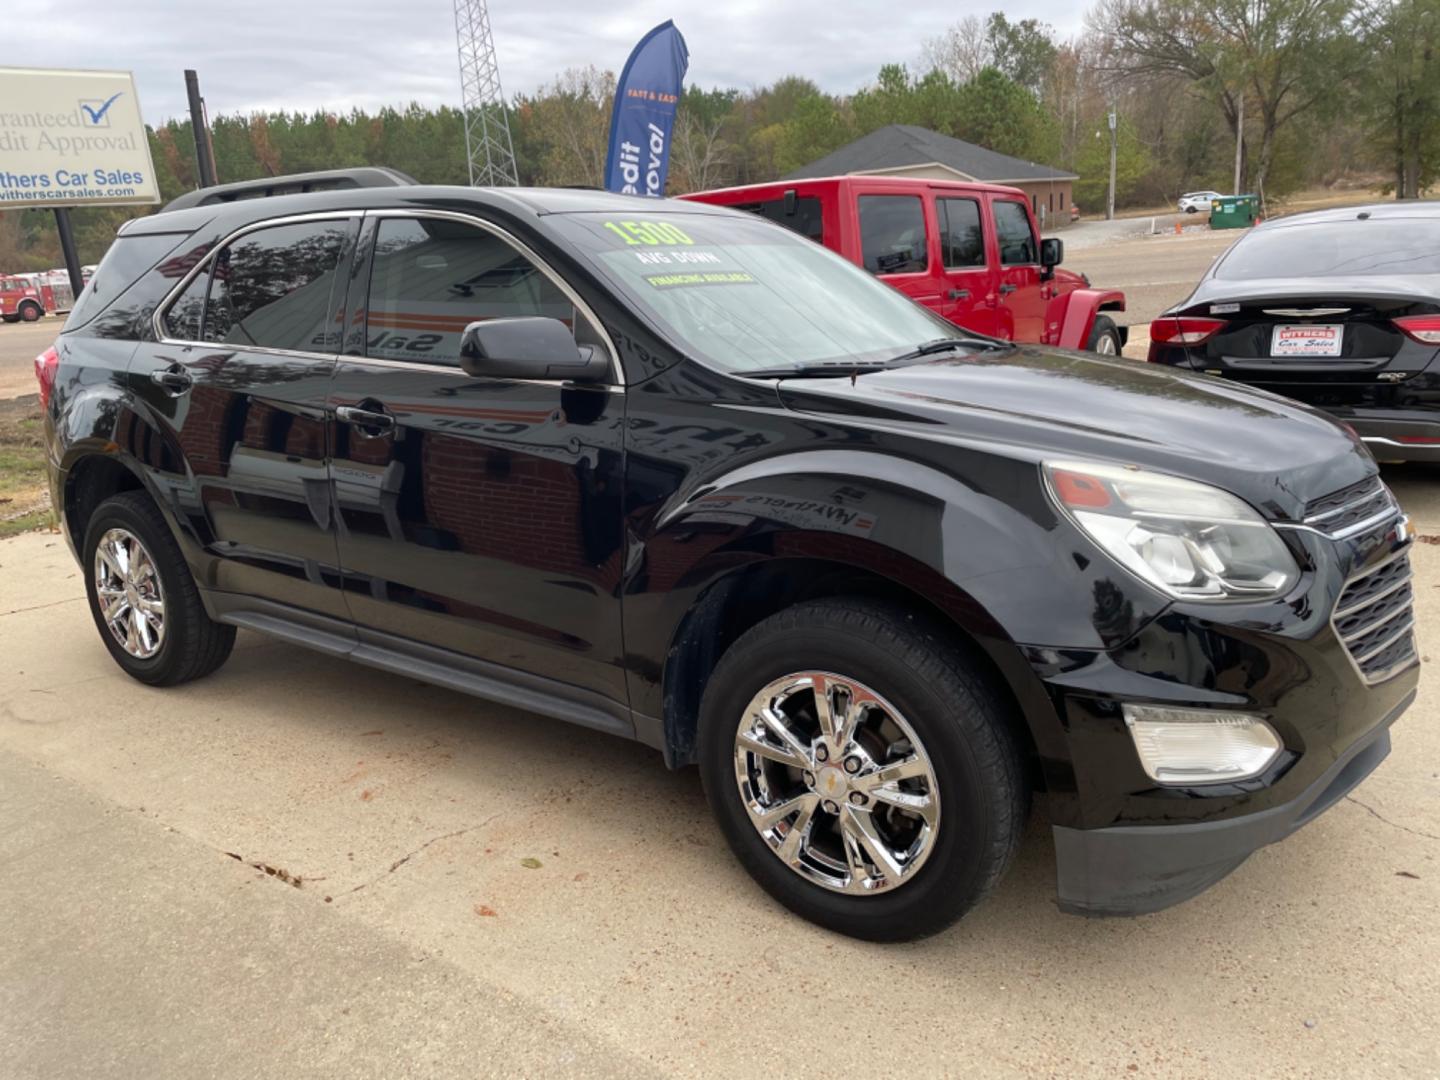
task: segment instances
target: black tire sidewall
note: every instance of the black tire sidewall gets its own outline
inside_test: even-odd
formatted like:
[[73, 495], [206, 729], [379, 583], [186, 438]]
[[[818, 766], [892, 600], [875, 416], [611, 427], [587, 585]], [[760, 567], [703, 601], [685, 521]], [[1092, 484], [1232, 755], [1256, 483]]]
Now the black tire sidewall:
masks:
[[[948, 926], [984, 895], [998, 871], [992, 863], [998, 800], [1010, 797], [996, 791], [963, 727], [952, 718], [957, 709], [969, 710], [977, 720], [988, 706], [960, 687], [957, 700], [948, 700], [941, 688], [921, 677], [909, 664], [849, 632], [818, 626], [745, 636], [725, 656], [713, 675], [703, 701], [699, 745], [702, 780], [713, 813], [741, 863], [773, 897], [803, 916], [842, 933], [877, 940], [903, 940], [923, 936]], [[775, 679], [805, 670], [819, 670], [858, 679], [884, 698], [906, 718], [920, 739], [936, 773], [941, 811], [934, 849], [912, 878], [889, 894], [861, 897], [838, 893], [806, 881], [777, 858], [753, 826], [741, 800], [734, 773], [734, 738], [742, 713], [755, 693]]]
[[[152, 507], [149, 514], [134, 496], [120, 496], [106, 501], [92, 514], [81, 548], [81, 560], [90, 612], [103, 641], [116, 662], [129, 674], [142, 682], [159, 683], [168, 678], [183, 647], [183, 636], [190, 628], [186, 627], [180, 599], [185, 583], [180, 575], [189, 573], [171, 539]], [[95, 549], [105, 532], [115, 527], [123, 528], [138, 537], [150, 556], [160, 579], [164, 603], [165, 639], [155, 657], [141, 659], [130, 655], [116, 639], [102, 616], [98, 602], [94, 565]]]
[[23, 322], [35, 322], [39, 321], [43, 314], [42, 310], [32, 303], [28, 303], [21, 306], [19, 314]]
[[1087, 346], [1088, 351], [1097, 352], [1097, 346], [1102, 337], [1108, 336], [1113, 339], [1115, 347], [1115, 355], [1118, 359], [1123, 351], [1119, 340], [1118, 329], [1114, 321], [1107, 316], [1097, 315], [1093, 323]]

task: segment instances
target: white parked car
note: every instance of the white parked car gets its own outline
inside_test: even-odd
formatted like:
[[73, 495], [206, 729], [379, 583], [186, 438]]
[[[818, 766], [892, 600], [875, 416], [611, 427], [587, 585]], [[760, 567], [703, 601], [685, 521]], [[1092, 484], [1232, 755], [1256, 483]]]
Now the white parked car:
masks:
[[1182, 194], [1178, 201], [1178, 207], [1180, 211], [1185, 213], [1208, 212], [1211, 207], [1211, 200], [1222, 197], [1220, 193], [1213, 191], [1200, 191]]

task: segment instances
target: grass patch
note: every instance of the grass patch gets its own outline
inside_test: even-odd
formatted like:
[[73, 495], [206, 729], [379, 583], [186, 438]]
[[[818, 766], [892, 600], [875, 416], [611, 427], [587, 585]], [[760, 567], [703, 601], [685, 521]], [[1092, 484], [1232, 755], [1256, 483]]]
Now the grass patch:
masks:
[[0, 401], [0, 538], [39, 528], [53, 528], [56, 520], [49, 500], [43, 440], [43, 417], [37, 396], [31, 395], [23, 398]]

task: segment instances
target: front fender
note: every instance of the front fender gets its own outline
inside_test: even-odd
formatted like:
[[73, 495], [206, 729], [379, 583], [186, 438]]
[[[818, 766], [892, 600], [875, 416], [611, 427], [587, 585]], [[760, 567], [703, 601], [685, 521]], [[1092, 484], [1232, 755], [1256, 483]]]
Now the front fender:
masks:
[[1081, 350], [1088, 348], [1090, 334], [1097, 316], [1101, 311], [1124, 311], [1127, 304], [1123, 291], [1088, 288], [1079, 288], [1052, 298], [1047, 308], [1047, 325], [1059, 327], [1057, 339], [1052, 343], [1060, 347]]

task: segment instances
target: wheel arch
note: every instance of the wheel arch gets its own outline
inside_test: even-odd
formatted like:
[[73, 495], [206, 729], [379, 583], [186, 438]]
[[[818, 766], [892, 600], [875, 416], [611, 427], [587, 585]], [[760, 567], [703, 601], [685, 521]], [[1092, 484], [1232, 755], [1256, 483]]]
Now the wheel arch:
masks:
[[[1118, 312], [1126, 310], [1126, 299], [1123, 291], [1088, 288], [1080, 288], [1051, 300], [1051, 310], [1046, 321], [1053, 325], [1058, 323], [1060, 328], [1056, 345], [1065, 348], [1083, 350], [1087, 348], [1095, 320], [1102, 313]], [[1117, 327], [1122, 332], [1122, 345], [1125, 327]]]

